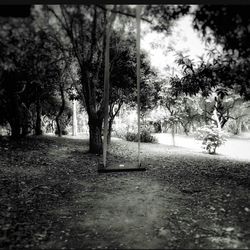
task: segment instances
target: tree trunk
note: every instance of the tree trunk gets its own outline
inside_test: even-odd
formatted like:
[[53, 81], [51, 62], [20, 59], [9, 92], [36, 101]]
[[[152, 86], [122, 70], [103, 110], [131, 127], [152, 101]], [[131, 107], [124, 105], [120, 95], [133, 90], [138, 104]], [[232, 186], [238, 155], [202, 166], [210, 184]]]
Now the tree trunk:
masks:
[[204, 107], [204, 119], [206, 126], [208, 124], [207, 113], [207, 105], [206, 100], [205, 98]]
[[89, 127], [89, 136], [90, 134], [89, 141], [89, 151], [90, 153], [101, 154], [103, 150], [102, 147], [102, 119], [93, 119], [89, 118], [89, 123], [88, 121]]
[[60, 124], [60, 118], [63, 113], [63, 112], [65, 108], [65, 100], [64, 91], [64, 87], [63, 83], [60, 83], [60, 91], [61, 99], [62, 103], [61, 104], [60, 109], [56, 117], [56, 121], [58, 136], [60, 137], [62, 136], [62, 132]]
[[27, 107], [23, 102], [21, 106], [22, 108], [22, 136], [26, 136], [30, 133], [31, 123], [30, 125], [32, 115], [29, 109], [29, 107]]
[[72, 135], [75, 136], [77, 135], [77, 111], [76, 104], [76, 100], [73, 100], [73, 115], [72, 130]]
[[22, 136], [27, 136], [29, 133], [29, 125], [28, 114], [25, 114], [24, 120], [22, 126]]
[[171, 129], [172, 141], [173, 146], [175, 146], [175, 124], [172, 124], [171, 128], [172, 127]]
[[216, 109], [214, 109], [213, 114], [215, 121], [216, 119], [217, 127], [220, 131], [221, 129], [221, 124], [218, 117]]
[[62, 133], [60, 124], [59, 117], [56, 117], [56, 122], [57, 130], [57, 134], [60, 138], [62, 135]]
[[19, 105], [18, 96], [15, 92], [12, 96], [11, 100], [12, 112], [11, 112], [12, 114], [10, 120], [11, 131], [11, 135], [13, 138], [17, 138], [20, 137], [21, 133], [21, 127], [20, 114]]
[[189, 135], [189, 131], [188, 124], [185, 124], [184, 127], [184, 133], [188, 136]]
[[10, 123], [11, 131], [11, 137], [17, 139], [15, 138], [19, 138], [21, 134], [20, 122], [19, 122], [17, 118], [13, 118], [12, 122]]
[[112, 127], [113, 123], [113, 119], [111, 118], [109, 119], [108, 128], [108, 134], [107, 143], [110, 144], [111, 142]]
[[160, 122], [160, 133], [163, 133], [163, 123], [161, 119]]
[[42, 134], [41, 123], [41, 106], [40, 99], [38, 99], [36, 103], [36, 120], [35, 131], [35, 135], [40, 135]]
[[114, 119], [118, 114], [122, 106], [122, 102], [121, 101], [118, 105], [117, 110], [114, 112], [113, 113], [114, 106], [111, 105], [110, 108], [109, 118], [108, 125], [108, 129], [107, 144], [110, 144], [111, 141], [112, 127]]
[[237, 119], [236, 122], [236, 132], [235, 130], [236, 133], [234, 134], [239, 135], [242, 133], [242, 128], [241, 130], [242, 126], [242, 122], [241, 119]]

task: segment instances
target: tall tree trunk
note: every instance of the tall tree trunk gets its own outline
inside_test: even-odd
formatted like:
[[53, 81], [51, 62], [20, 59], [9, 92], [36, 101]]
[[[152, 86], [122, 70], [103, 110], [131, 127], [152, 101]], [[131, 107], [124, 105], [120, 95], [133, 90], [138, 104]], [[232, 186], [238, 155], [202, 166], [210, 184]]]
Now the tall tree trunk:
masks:
[[122, 101], [120, 101], [115, 112], [114, 111], [114, 105], [110, 105], [109, 119], [108, 124], [108, 130], [107, 143], [110, 144], [111, 140], [112, 128], [113, 122], [115, 118], [119, 113], [120, 110], [122, 106]]
[[21, 128], [20, 113], [18, 97], [17, 93], [13, 93], [13, 94], [11, 98], [11, 116], [10, 121], [11, 131], [11, 135], [13, 138], [17, 138], [20, 137], [21, 133]]
[[207, 111], [207, 106], [206, 99], [204, 99], [204, 116], [205, 124], [207, 125], [208, 124]]
[[173, 123], [171, 127], [172, 143], [174, 147], [175, 145], [175, 124]]
[[160, 133], [163, 133], [163, 123], [161, 119], [160, 122]]
[[40, 135], [42, 134], [41, 123], [41, 105], [39, 97], [36, 102], [36, 120], [35, 131], [35, 135]]
[[22, 125], [22, 136], [25, 136], [29, 134], [29, 119], [28, 114], [26, 110], [22, 111], [24, 112], [24, 115]]
[[60, 124], [60, 118], [63, 113], [63, 112], [65, 108], [65, 100], [64, 91], [64, 87], [63, 83], [60, 83], [60, 91], [61, 99], [62, 103], [61, 104], [60, 109], [56, 117], [56, 121], [58, 136], [60, 137], [62, 136], [62, 132]]
[[73, 114], [72, 129], [72, 135], [75, 136], [77, 135], [77, 113], [76, 100], [73, 100]]
[[240, 135], [242, 131], [241, 127], [242, 129], [242, 122], [240, 118], [238, 119], [236, 119], [236, 128], [235, 132], [237, 132], [234, 134], [239, 135]]
[[101, 154], [103, 150], [102, 147], [102, 120], [101, 118], [97, 119], [91, 118], [89, 116], [89, 123], [88, 121], [89, 127], [89, 136], [90, 134], [89, 141], [89, 151], [90, 153]]
[[59, 117], [56, 117], [55, 121], [56, 119], [57, 132], [57, 134], [60, 138], [62, 135], [62, 133], [60, 124]]
[[108, 124], [108, 134], [107, 143], [110, 144], [111, 142], [112, 127], [114, 118], [110, 118]]
[[29, 109], [29, 105], [28, 108], [23, 102], [21, 106], [22, 108], [22, 136], [25, 136], [29, 134], [30, 133], [31, 123], [32, 115]]
[[213, 114], [214, 118], [216, 121], [218, 129], [221, 130], [221, 123], [220, 123], [216, 109], [214, 109]]
[[15, 138], [19, 138], [21, 134], [21, 130], [20, 123], [17, 118], [15, 118], [11, 121], [13, 122], [10, 122], [11, 132], [11, 137], [17, 139]]

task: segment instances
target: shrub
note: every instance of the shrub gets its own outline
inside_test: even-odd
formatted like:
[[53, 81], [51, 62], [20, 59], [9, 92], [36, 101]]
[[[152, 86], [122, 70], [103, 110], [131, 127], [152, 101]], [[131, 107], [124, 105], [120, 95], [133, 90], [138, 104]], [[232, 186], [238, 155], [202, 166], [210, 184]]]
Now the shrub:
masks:
[[224, 142], [225, 144], [227, 134], [223, 131], [215, 126], [216, 125], [210, 124], [212, 125], [206, 125], [198, 129], [195, 135], [195, 138], [198, 140], [202, 140], [202, 144], [204, 149], [208, 151], [209, 154], [215, 154], [216, 152], [217, 147], [221, 146]]
[[[66, 130], [62, 130], [62, 135], [68, 135], [68, 131]], [[58, 130], [56, 128], [55, 133], [57, 136], [58, 134]]]
[[[152, 143], [156, 142], [156, 138], [150, 134], [150, 132], [146, 130], [142, 130], [140, 136], [140, 141], [143, 142], [148, 143]], [[127, 132], [125, 136], [125, 138], [127, 141], [131, 141], [138, 142], [138, 137], [137, 133], [133, 132]]]
[[122, 139], [126, 139], [125, 136], [126, 138], [127, 130], [125, 126], [122, 126], [118, 128], [116, 130], [116, 127], [113, 131], [114, 136], [115, 136]]
[[134, 142], [138, 141], [138, 138], [137, 133], [131, 132], [127, 132], [125, 135], [125, 139], [128, 141], [136, 141]]

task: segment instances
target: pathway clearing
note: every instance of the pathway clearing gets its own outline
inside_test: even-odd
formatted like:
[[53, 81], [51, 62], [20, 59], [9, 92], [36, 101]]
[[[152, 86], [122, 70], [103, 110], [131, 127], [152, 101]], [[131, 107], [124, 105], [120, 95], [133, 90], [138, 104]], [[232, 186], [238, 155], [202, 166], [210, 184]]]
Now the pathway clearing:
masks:
[[[46, 249], [93, 248], [157, 249], [168, 248], [250, 248], [250, 223], [249, 162], [232, 161], [220, 156], [212, 156], [197, 152], [192, 153], [188, 149], [157, 144], [142, 144], [142, 164], [147, 167], [147, 172], [97, 174], [97, 162], [102, 158], [87, 153], [87, 141], [51, 137], [27, 138], [22, 143], [12, 144], [1, 143], [1, 148], [9, 148], [0, 151], [1, 167], [1, 222], [1, 247], [21, 247]], [[108, 160], [114, 162], [130, 162], [136, 159], [137, 144], [123, 141], [114, 141], [111, 146]]]

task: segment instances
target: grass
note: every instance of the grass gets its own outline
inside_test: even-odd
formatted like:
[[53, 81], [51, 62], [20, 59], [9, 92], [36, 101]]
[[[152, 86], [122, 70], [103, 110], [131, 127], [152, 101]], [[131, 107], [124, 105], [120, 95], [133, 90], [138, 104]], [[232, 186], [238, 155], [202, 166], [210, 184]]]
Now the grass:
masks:
[[[141, 143], [142, 165], [147, 168], [147, 172], [138, 172], [97, 174], [98, 163], [102, 160], [100, 156], [93, 155], [88, 153], [88, 141], [84, 139], [59, 138], [51, 137], [30, 137], [17, 142], [6, 140], [0, 140], [0, 169], [1, 175], [0, 190], [0, 247], [8, 249], [13, 248], [66, 249], [73, 248], [140, 248], [144, 249], [181, 248], [250, 248], [250, 201], [249, 160], [242, 161], [222, 155], [210, 155], [184, 147], [174, 147], [167, 145]], [[113, 164], [129, 164], [135, 162], [137, 155], [137, 143], [114, 140], [109, 148], [108, 161]]]

